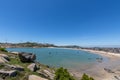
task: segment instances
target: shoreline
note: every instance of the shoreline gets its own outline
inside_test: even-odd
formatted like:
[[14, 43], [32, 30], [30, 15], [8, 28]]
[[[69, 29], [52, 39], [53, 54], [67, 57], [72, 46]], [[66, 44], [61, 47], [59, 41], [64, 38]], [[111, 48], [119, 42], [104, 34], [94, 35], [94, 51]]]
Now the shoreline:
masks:
[[80, 50], [88, 52], [95, 54], [96, 54], [107, 57], [111, 59], [112, 58], [120, 58], [120, 53], [114, 53], [102, 51], [93, 50], [87, 49], [78, 49], [76, 50]]
[[[69, 70], [71, 74], [73, 74], [75, 77], [80, 79], [81, 76], [83, 76], [81, 75], [85, 73], [92, 77], [96, 80], [118, 80], [114, 77], [116, 76], [119, 77], [120, 69], [119, 65], [120, 66], [119, 60], [120, 62], [120, 54], [115, 53], [111, 53], [102, 51], [98, 51], [94, 50], [84, 49], [70, 48], [58, 48], [60, 49], [64, 49], [75, 50], [79, 50], [88, 52], [92, 54], [97, 54], [104, 57], [108, 58], [108, 61], [103, 60], [102, 63], [96, 63], [96, 64], [91, 66], [89, 65], [84, 66], [83, 69], [83, 70], [78, 69], [78, 70], [73, 68], [72, 70]], [[106, 69], [113, 71], [115, 73], [111, 73], [107, 71], [106, 70]], [[53, 47], [51, 48], [55, 48], [57, 47]]]
[[[110, 58], [115, 58], [116, 57], [120, 58], [120, 53], [114, 53], [102, 51], [93, 50], [89, 49], [83, 49], [71, 48], [62, 48], [52, 47], [52, 48], [60, 49], [64, 49], [75, 50], [79, 50], [92, 53], [92, 54], [96, 54]], [[47, 48], [51, 48], [51, 47], [47, 47]]]
[[[89, 66], [91, 68], [85, 68], [86, 66], [84, 68], [84, 71], [78, 70], [80, 71], [77, 70], [72, 69], [74, 70], [70, 70], [71, 74], [75, 76], [75, 77], [79, 79], [80, 77], [81, 79], [82, 74], [86, 73], [87, 74], [92, 77], [96, 80], [116, 80], [120, 79], [119, 72], [120, 74], [120, 66], [119, 68], [120, 64], [119, 62], [120, 60], [120, 53], [114, 53], [102, 51], [91, 50], [89, 49], [84, 49], [70, 48], [60, 48], [63, 49], [78, 50], [89, 52], [89, 53], [94, 54], [101, 55], [99, 56], [105, 57], [109, 60], [107, 61], [103, 60], [103, 62], [101, 63], [97, 63], [92, 66], [92, 67], [88, 65], [87, 67]], [[112, 72], [109, 72], [110, 71]]]
[[[120, 60], [120, 54], [118, 53], [112, 53], [103, 51], [99, 51], [87, 49], [73, 49], [75, 50], [79, 50], [89, 52], [92, 54], [97, 54], [102, 56], [108, 58], [108, 61], [107, 62], [103, 60], [103, 62], [101, 63], [95, 63], [97, 64], [93, 65], [93, 68], [89, 68], [88, 70], [88, 68], [84, 71], [82, 72], [80, 71], [73, 71], [72, 73], [77, 75], [78, 76], [82, 73], [83, 74], [84, 73], [86, 73], [91, 76], [95, 78], [95, 80], [116, 80], [120, 79], [119, 72], [120, 74], [120, 66], [119, 68], [120, 64], [119, 62]], [[105, 70], [107, 69], [111, 71], [111, 72]], [[81, 72], [80, 74], [79, 72], [80, 72]]]

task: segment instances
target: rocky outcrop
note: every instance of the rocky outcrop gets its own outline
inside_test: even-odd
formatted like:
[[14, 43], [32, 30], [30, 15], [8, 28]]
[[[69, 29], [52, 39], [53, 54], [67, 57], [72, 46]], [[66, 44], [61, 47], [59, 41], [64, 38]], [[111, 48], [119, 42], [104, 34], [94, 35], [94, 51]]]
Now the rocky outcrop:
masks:
[[[13, 53], [9, 52], [5, 54], [5, 51], [3, 55], [3, 52], [0, 52], [0, 80], [6, 80], [13, 79], [9, 77], [13, 77], [14, 80], [53, 80], [53, 75], [55, 74], [50, 72], [52, 72], [52, 68], [48, 67], [50, 66], [47, 67], [47, 66], [34, 61], [36, 58], [36, 56], [34, 54], [30, 53], [24, 53], [26, 52], [18, 53]], [[38, 74], [38, 76], [37, 76], [33, 74]], [[30, 71], [27, 70], [30, 69]], [[28, 69], [25, 68], [27, 67]], [[37, 72], [40, 71], [39, 73]]]
[[0, 70], [0, 75], [2, 75], [2, 78], [5, 78], [6, 76], [15, 77], [17, 74], [16, 70], [12, 70], [8, 71], [4, 70]]
[[55, 75], [49, 71], [47, 70], [43, 70], [43, 72], [47, 74], [51, 80], [53, 80]]
[[16, 65], [17, 66], [13, 65], [6, 64], [5, 67], [6, 67], [12, 70], [23, 71], [24, 71], [24, 68], [22, 66]]
[[35, 54], [22, 52], [23, 53], [20, 53], [18, 54], [21, 61], [24, 62], [34, 62], [35, 58], [36, 60], [36, 55]]
[[29, 75], [28, 80], [49, 80], [44, 78], [43, 78], [39, 76], [33, 75]]
[[37, 71], [40, 75], [46, 78], [50, 78], [48, 79], [53, 80], [55, 75], [51, 72], [47, 70], [43, 70], [41, 71]]
[[8, 56], [4, 54], [0, 54], [0, 63], [3, 63], [11, 61], [10, 60]]
[[34, 72], [38, 69], [36, 64], [35, 63], [31, 63], [33, 64], [30, 64], [27, 68]]

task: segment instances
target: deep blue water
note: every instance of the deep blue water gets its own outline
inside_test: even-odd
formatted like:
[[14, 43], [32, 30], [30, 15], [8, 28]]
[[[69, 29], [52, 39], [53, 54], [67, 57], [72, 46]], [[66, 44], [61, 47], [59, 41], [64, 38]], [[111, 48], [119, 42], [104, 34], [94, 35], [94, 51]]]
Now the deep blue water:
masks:
[[41, 63], [44, 64], [54, 67], [59, 67], [63, 66], [61, 67], [72, 68], [76, 68], [74, 67], [78, 68], [83, 66], [81, 65], [86, 65], [91, 64], [91, 65], [97, 62], [96, 59], [97, 58], [101, 58], [101, 56], [96, 54], [93, 54], [88, 52], [77, 50], [66, 49], [56, 48], [9, 48], [6, 50], [10, 51], [23, 52], [30, 52], [36, 54], [37, 58], [36, 60]]

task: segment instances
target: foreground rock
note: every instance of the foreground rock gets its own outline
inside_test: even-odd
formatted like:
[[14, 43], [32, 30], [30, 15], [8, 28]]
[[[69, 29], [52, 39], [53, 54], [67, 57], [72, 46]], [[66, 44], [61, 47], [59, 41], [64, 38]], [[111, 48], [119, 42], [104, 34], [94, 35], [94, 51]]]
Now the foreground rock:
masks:
[[12, 70], [23, 71], [24, 71], [24, 68], [22, 66], [16, 65], [17, 66], [13, 65], [5, 64], [6, 67]]
[[20, 53], [18, 54], [21, 61], [24, 62], [34, 62], [35, 58], [36, 60], [36, 55], [35, 54], [22, 52], [23, 53]]
[[43, 70], [41, 71], [37, 71], [40, 75], [46, 78], [50, 78], [48, 79], [53, 80], [55, 75], [49, 71], [47, 70]]
[[5, 76], [15, 77], [17, 74], [16, 70], [4, 71], [6, 70], [0, 70], [0, 74], [2, 77], [3, 78], [7, 77]]
[[28, 80], [49, 80], [44, 78], [43, 78], [39, 76], [33, 75], [29, 75]]
[[36, 64], [35, 63], [31, 63], [33, 64], [30, 64], [27, 68], [34, 72], [38, 69]]
[[49, 71], [47, 70], [43, 70], [43, 72], [47, 74], [49, 77], [49, 78], [53, 80], [55, 75]]
[[8, 56], [4, 54], [0, 54], [0, 63], [6, 63], [7, 61], [7, 64], [10, 60]]

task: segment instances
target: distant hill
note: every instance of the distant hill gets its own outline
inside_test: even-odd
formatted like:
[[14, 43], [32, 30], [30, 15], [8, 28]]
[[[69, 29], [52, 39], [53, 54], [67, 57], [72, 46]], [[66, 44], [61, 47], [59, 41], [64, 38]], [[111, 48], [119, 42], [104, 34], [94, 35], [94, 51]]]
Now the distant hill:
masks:
[[58, 47], [53, 44], [52, 44], [44, 43], [46, 44], [41, 43], [31, 42], [25, 42], [23, 43], [0, 43], [0, 47], [8, 48], [12, 48], [25, 47], [35, 47], [33, 48], [42, 47]]
[[65, 48], [80, 48], [80, 46], [74, 45], [60, 46], [52, 44], [47, 43], [43, 43], [29, 42], [25, 42], [21, 43], [0, 43], [0, 47], [9, 48], [13, 48], [26, 47], [38, 48], [43, 47], [52, 47]]

